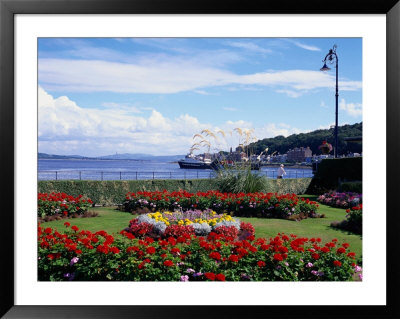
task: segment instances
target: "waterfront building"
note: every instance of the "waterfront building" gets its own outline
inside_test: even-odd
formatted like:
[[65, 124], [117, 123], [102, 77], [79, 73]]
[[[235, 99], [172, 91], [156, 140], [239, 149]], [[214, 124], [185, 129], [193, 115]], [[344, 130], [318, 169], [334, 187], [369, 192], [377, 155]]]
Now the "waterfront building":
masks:
[[292, 149], [287, 152], [287, 161], [289, 162], [293, 162], [297, 163], [301, 162], [305, 162], [307, 158], [311, 158], [312, 156], [312, 152], [310, 148], [309, 147], [305, 148], [303, 147], [297, 148]]
[[270, 161], [274, 163], [286, 163], [287, 161], [287, 154], [280, 154], [270, 157]]

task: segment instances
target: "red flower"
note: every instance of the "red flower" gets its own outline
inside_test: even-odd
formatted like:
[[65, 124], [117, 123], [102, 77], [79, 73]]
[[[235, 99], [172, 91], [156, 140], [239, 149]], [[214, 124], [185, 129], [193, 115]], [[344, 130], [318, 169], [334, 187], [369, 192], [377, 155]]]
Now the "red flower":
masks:
[[155, 247], [149, 247], [146, 249], [146, 253], [150, 254], [150, 255], [154, 254], [156, 250]]
[[258, 267], [260, 267], [261, 268], [266, 266], [266, 263], [263, 261], [258, 261], [257, 263]]
[[111, 248], [111, 252], [115, 254], [118, 254], [120, 252], [119, 248], [118, 248], [114, 246], [114, 247]]
[[80, 229], [78, 227], [74, 225], [74, 226], [71, 227], [72, 230], [77, 231]]
[[321, 250], [322, 252], [326, 253], [330, 251], [331, 250], [327, 247], [322, 247]]
[[236, 255], [230, 255], [228, 259], [229, 261], [234, 262], [238, 262], [239, 261], [239, 257]]
[[320, 257], [321, 256], [317, 253], [313, 253], [311, 256], [314, 260], [318, 260]]
[[45, 247], [49, 247], [49, 243], [45, 241], [42, 241], [40, 245], [42, 248]]
[[280, 246], [279, 249], [279, 251], [283, 253], [287, 253], [288, 251], [287, 247], [283, 246]]
[[347, 255], [348, 257], [353, 258], [354, 258], [356, 254], [353, 252], [349, 252]]
[[167, 260], [163, 262], [164, 266], [168, 267], [172, 267], [174, 264], [171, 260]]
[[225, 275], [223, 274], [217, 274], [216, 276], [216, 280], [219, 281], [225, 281]]
[[48, 234], [52, 233], [52, 229], [50, 228], [46, 228], [45, 231], [46, 234]]
[[209, 254], [209, 257], [216, 260], [220, 260], [221, 258], [221, 257], [220, 253], [216, 252], [213, 252]]
[[206, 278], [212, 281], [214, 281], [216, 276], [215, 275], [214, 273], [210, 272], [206, 272], [204, 275]]
[[346, 249], [342, 247], [341, 247], [337, 249], [337, 254], [342, 254], [346, 252]]
[[334, 260], [333, 262], [334, 266], [341, 267], [342, 263], [340, 261]]
[[278, 254], [274, 254], [273, 258], [275, 259], [273, 260], [282, 261], [283, 260], [283, 256], [282, 255], [277, 253]]

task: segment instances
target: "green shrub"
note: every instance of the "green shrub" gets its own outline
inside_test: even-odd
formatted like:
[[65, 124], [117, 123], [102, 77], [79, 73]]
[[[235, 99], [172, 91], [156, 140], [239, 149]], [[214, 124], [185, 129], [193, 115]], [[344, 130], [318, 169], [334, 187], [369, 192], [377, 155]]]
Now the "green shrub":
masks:
[[337, 190], [341, 182], [362, 181], [362, 157], [355, 157], [353, 158], [349, 158], [327, 159], [322, 160], [318, 165], [317, 171], [314, 177], [307, 190], [307, 194], [322, 194], [327, 192], [330, 190]]
[[359, 205], [346, 209], [346, 219], [340, 222], [335, 222], [331, 223], [331, 227], [333, 227], [353, 232], [357, 234], [362, 234], [362, 204], [359, 204]]
[[362, 194], [362, 182], [360, 181], [357, 181], [353, 182], [345, 182], [341, 183], [340, 187], [340, 191], [345, 192], [352, 192]]

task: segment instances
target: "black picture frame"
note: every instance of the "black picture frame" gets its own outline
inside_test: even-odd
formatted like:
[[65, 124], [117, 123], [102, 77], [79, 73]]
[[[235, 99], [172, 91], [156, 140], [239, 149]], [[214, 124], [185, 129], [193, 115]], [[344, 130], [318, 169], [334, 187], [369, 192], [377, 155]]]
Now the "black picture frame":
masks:
[[[129, 318], [188, 317], [194, 318], [207, 317], [228, 317], [269, 316], [289, 317], [300, 316], [332, 316], [344, 318], [366, 315], [386, 318], [399, 317], [398, 296], [396, 292], [399, 284], [399, 277], [396, 273], [396, 254], [399, 242], [396, 232], [399, 225], [396, 196], [398, 187], [400, 154], [399, 155], [400, 117], [399, 61], [400, 53], [400, 3], [396, 0], [338, 0], [331, 2], [316, 0], [299, 0], [228, 2], [205, 0], [201, 1], [193, 0], [100, 0], [0, 0], [0, 132], [1, 167], [0, 180], [4, 186], [1, 194], [2, 216], [1, 238], [0, 313], [5, 318]], [[15, 196], [14, 115], [14, 19], [16, 14], [123, 14], [301, 14], [385, 14], [387, 23], [387, 75], [386, 136], [387, 196], [386, 200], [387, 214], [387, 255], [387, 302], [386, 306], [231, 306], [29, 306], [15, 305], [14, 274], [14, 202]], [[384, 174], [378, 166], [377, 173]]]

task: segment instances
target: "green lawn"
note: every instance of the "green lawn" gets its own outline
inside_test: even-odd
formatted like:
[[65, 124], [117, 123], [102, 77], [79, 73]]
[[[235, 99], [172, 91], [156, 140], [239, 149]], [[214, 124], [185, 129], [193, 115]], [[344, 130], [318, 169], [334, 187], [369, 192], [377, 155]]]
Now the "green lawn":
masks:
[[[328, 241], [336, 237], [339, 242], [349, 242], [351, 249], [359, 258], [362, 253], [362, 236], [329, 227], [332, 221], [340, 221], [345, 219], [345, 210], [322, 205], [320, 205], [319, 213], [324, 214], [326, 218], [306, 219], [299, 222], [286, 220], [276, 219], [246, 218], [239, 218], [243, 221], [252, 223], [256, 230], [256, 237], [275, 237], [277, 233], [294, 234], [303, 237], [320, 237], [323, 242]], [[69, 221], [71, 225], [75, 225], [81, 229], [93, 231], [104, 230], [110, 233], [117, 233], [127, 227], [130, 220], [135, 217], [128, 213], [122, 212], [113, 207], [97, 207], [90, 210], [100, 213], [98, 217], [88, 218], [80, 218], [49, 222], [41, 224], [44, 227], [51, 227], [56, 228], [60, 231], [65, 230], [64, 222]]]

